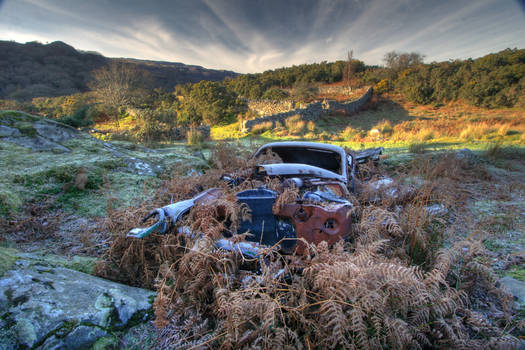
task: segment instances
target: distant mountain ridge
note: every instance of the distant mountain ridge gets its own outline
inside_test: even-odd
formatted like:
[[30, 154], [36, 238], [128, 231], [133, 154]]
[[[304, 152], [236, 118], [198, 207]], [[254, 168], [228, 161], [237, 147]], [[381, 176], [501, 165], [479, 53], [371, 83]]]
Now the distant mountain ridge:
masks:
[[156, 61], [127, 58], [109, 58], [97, 53], [77, 50], [71, 46], [59, 41], [46, 44], [35, 42], [30, 42], [23, 44], [10, 41], [0, 41], [0, 99], [28, 100], [34, 97], [51, 97], [67, 95], [87, 91], [87, 84], [91, 78], [91, 71], [107, 64], [112, 61], [120, 61], [137, 65], [138, 69], [147, 71], [151, 77], [151, 87], [171, 91], [176, 84], [206, 80], [219, 81], [229, 76], [234, 77], [239, 74], [231, 71], [208, 69], [194, 65], [187, 65], [177, 62]]

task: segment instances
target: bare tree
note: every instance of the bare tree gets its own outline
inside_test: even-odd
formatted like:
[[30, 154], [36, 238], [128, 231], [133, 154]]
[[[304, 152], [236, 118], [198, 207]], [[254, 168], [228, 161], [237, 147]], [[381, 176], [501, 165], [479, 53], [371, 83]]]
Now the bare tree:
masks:
[[394, 71], [400, 71], [405, 69], [413, 65], [423, 63], [424, 58], [425, 56], [421, 54], [416, 52], [406, 53], [399, 53], [395, 51], [392, 51], [385, 54], [383, 60], [388, 68], [390, 68]]
[[355, 68], [353, 62], [353, 50], [349, 50], [347, 55], [347, 59], [343, 73], [343, 80], [345, 85], [349, 86], [354, 77], [355, 73]]
[[109, 108], [115, 119], [117, 126], [119, 126], [119, 121], [122, 108], [132, 105], [140, 94], [140, 89], [145, 86], [146, 75], [140, 71], [134, 65], [113, 61], [108, 65], [103, 67], [92, 72], [92, 79], [89, 86], [95, 93], [99, 101], [100, 101]]

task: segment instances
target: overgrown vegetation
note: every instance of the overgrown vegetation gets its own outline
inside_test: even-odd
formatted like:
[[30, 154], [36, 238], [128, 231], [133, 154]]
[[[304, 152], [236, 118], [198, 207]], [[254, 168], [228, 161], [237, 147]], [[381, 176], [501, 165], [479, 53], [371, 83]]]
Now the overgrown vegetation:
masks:
[[[185, 199], [207, 188], [221, 186], [225, 194], [220, 203], [229, 210], [228, 220], [242, 217], [231, 190], [219, 182], [220, 173], [241, 169], [248, 165], [240, 149], [220, 144], [213, 153], [215, 168], [202, 175], [187, 177], [174, 176], [165, 182], [160, 191], [146, 202], [111, 212], [105, 225], [113, 234], [113, 243], [102, 262], [96, 266], [99, 275], [135, 285], [156, 289], [158, 293], [155, 303], [156, 324], [160, 331], [155, 347], [161, 348], [335, 348], [435, 348], [519, 348], [519, 324], [516, 319], [511, 296], [499, 286], [488, 265], [482, 244], [473, 237], [466, 240], [445, 236], [446, 229], [460, 222], [454, 220], [474, 184], [490, 180], [490, 175], [482, 164], [452, 153], [419, 157], [404, 168], [398, 168], [400, 179], [418, 177], [422, 181], [414, 195], [372, 204], [366, 201], [366, 190], [353, 199], [360, 218], [348, 240], [329, 247], [324, 244], [309, 247], [305, 256], [282, 256], [275, 248], [268, 248], [259, 259], [251, 259], [217, 248], [214, 244], [224, 223], [213, 206], [194, 207], [189, 215], [190, 220], [180, 224], [190, 226], [195, 235], [178, 234], [154, 235], [140, 241], [123, 237], [129, 229], [138, 225], [140, 218], [152, 208], [173, 200]], [[424, 206], [439, 202], [454, 212], [443, 219], [429, 214]], [[369, 178], [385, 173], [385, 169], [368, 165], [362, 170]], [[450, 248], [443, 248], [443, 241], [453, 239]], [[244, 183], [242, 189], [259, 184]]]
[[[516, 336], [523, 337], [523, 309], [518, 316], [509, 295], [502, 288], [489, 267], [501, 250], [514, 251], [500, 235], [521, 230], [525, 132], [525, 50], [506, 50], [477, 59], [425, 64], [420, 54], [391, 53], [387, 58], [387, 68], [368, 67], [350, 55], [348, 61], [295, 66], [213, 82], [205, 81], [155, 89], [140, 89], [134, 80], [122, 100], [111, 102], [92, 92], [81, 93], [92, 76], [78, 67], [61, 72], [53, 89], [45, 83], [34, 84], [40, 73], [18, 86], [8, 83], [0, 88], [0, 94], [20, 100], [1, 100], [0, 108], [41, 114], [78, 128], [97, 127], [97, 136], [123, 146], [113, 148], [86, 136], [66, 142], [70, 153], [34, 152], [7, 142], [0, 142], [0, 223], [2, 244], [31, 245], [46, 241], [65, 251], [97, 255], [105, 252], [104, 260], [96, 265], [98, 274], [118, 281], [157, 290], [156, 323], [160, 330], [156, 348], [511, 348], [518, 345]], [[210, 124], [212, 140], [243, 138], [238, 122], [256, 116], [245, 108], [246, 98], [307, 101], [326, 97], [319, 94], [318, 84], [335, 82], [352, 85], [373, 84], [377, 94], [364, 111], [353, 117], [332, 115], [306, 122], [297, 114], [281, 122], [267, 122], [254, 128], [242, 145], [276, 139], [323, 140], [357, 148], [375, 145], [402, 147], [403, 152], [386, 160], [389, 172], [395, 171], [397, 180], [418, 191], [397, 200], [368, 204], [366, 190], [352, 198], [359, 218], [348, 241], [333, 246], [310, 246], [305, 256], [287, 256], [268, 248], [258, 260], [219, 250], [213, 243], [226, 223], [213, 206], [195, 207], [185, 223], [197, 234], [192, 237], [181, 234], [155, 235], [139, 241], [123, 237], [152, 208], [190, 197], [209, 187], [222, 186], [225, 194], [220, 203], [227, 208], [230, 223], [242, 216], [232, 190], [219, 181], [220, 175], [249, 166], [244, 148], [206, 142], [198, 124]], [[14, 111], [2, 111], [0, 117], [13, 119], [9, 125], [25, 137], [36, 137], [35, 117]], [[498, 272], [523, 280], [522, 259], [508, 254]], [[165, 169], [174, 168], [169, 177], [135, 175], [142, 160]], [[467, 153], [434, 155], [431, 148], [462, 147], [482, 149], [484, 159], [473, 158]], [[190, 144], [154, 151], [118, 139], [149, 144], [183, 138]], [[75, 216], [103, 223], [95, 228], [84, 223], [61, 233], [63, 223]], [[80, 54], [62, 43], [52, 43], [48, 48], [61, 51], [74, 63]], [[368, 178], [377, 178], [388, 170], [368, 165], [361, 167]], [[0, 255], [0, 274], [15, 261], [8, 249]], [[444, 218], [431, 215], [425, 208], [432, 204], [450, 211]], [[62, 57], [49, 56], [44, 63], [58, 72]], [[89, 70], [104, 67], [99, 56], [90, 54]], [[275, 181], [243, 184], [242, 189], [263, 185], [277, 189]], [[407, 166], [396, 161], [400, 157], [416, 159]], [[14, 62], [1, 52], [0, 65]], [[524, 239], [512, 237], [512, 244], [525, 245]], [[41, 44], [31, 43], [28, 49], [43, 50]], [[67, 74], [74, 74], [78, 84], [73, 86]], [[140, 160], [138, 164], [124, 162], [122, 158]]]
[[[437, 106], [416, 104], [408, 101], [400, 95], [388, 94], [381, 97], [375, 96], [369, 103], [366, 109], [350, 117], [342, 115], [328, 115], [306, 123], [298, 118], [295, 122], [279, 123], [269, 122], [257, 125], [248, 136], [242, 133], [237, 122], [226, 126], [216, 126], [210, 129], [214, 140], [257, 137], [263, 140], [275, 140], [288, 139], [317, 141], [325, 140], [353, 148], [359, 148], [377, 146], [393, 147], [406, 149], [412, 144], [424, 144], [426, 148], [459, 148], [464, 147], [483, 149], [489, 144], [499, 143], [503, 146], [513, 145], [520, 148], [525, 142], [525, 111], [516, 108], [512, 109], [505, 108], [491, 109], [473, 107], [465, 103], [453, 102]], [[301, 125], [307, 127], [290, 129], [289, 126]]]

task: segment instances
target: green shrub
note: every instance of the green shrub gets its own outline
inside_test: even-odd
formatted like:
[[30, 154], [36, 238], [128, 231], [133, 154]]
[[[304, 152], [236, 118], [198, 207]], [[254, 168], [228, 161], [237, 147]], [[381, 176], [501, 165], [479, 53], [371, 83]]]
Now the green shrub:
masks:
[[400, 92], [408, 99], [417, 103], [427, 104], [432, 103], [442, 103], [453, 100], [462, 99], [473, 105], [490, 108], [520, 106], [524, 101], [524, 91], [525, 85], [522, 78], [525, 71], [525, 49], [507, 49], [496, 53], [487, 55], [474, 60], [470, 59], [462, 61], [435, 62], [430, 64], [416, 64], [398, 73], [394, 83], [396, 90]]
[[263, 99], [274, 100], [281, 100], [285, 99], [289, 96], [287, 92], [281, 89], [274, 87], [273, 87], [269, 89], [265, 91], [265, 92], [262, 96]]
[[94, 121], [92, 118], [92, 114], [88, 112], [92, 105], [84, 105], [78, 110], [73, 114], [58, 119], [58, 121], [76, 128], [85, 127], [89, 127], [94, 125]]
[[313, 99], [318, 95], [319, 91], [317, 87], [311, 84], [310, 84], [303, 82], [298, 82], [294, 87], [292, 91], [292, 97], [297, 100], [302, 101], [309, 101]]
[[383, 79], [373, 86], [373, 90], [375, 93], [380, 94], [384, 93], [390, 90], [390, 81], [387, 79]]

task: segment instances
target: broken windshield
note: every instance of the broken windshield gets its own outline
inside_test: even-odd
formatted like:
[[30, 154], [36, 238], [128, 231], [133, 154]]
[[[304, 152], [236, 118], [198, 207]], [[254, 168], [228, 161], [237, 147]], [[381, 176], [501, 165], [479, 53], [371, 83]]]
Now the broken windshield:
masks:
[[325, 169], [338, 174], [342, 175], [341, 161], [341, 157], [339, 153], [328, 150], [308, 147], [292, 147], [288, 146], [284, 147], [274, 147], [270, 149], [282, 159], [283, 163], [294, 163], [305, 164]]

